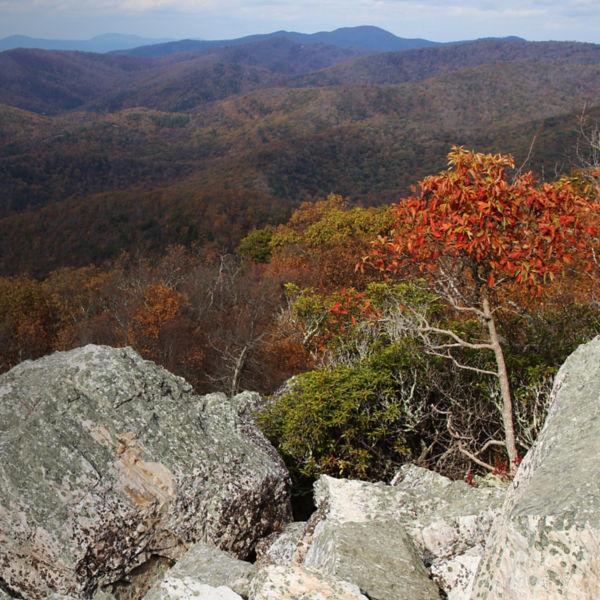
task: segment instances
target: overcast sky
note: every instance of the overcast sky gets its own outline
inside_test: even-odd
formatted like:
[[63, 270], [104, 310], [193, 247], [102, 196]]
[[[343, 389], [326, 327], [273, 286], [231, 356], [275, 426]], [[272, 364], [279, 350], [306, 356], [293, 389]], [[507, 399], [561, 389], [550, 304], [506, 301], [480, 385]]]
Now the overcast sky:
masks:
[[54, 39], [85, 39], [107, 32], [128, 33], [157, 38], [229, 39], [255, 33], [266, 33], [282, 29], [307, 33], [330, 30], [346, 26], [377, 25], [401, 37], [420, 37], [435, 41], [451, 41], [490, 36], [518, 35], [529, 40], [573, 40], [600, 43], [600, 0], [464, 0], [186, 0], [0, 0], [0, 38], [15, 34]]

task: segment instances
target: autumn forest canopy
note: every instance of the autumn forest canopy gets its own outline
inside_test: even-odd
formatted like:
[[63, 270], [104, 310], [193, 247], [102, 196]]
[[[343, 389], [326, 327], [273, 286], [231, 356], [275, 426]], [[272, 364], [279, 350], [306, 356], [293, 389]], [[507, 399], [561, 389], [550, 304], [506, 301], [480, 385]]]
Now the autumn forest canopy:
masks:
[[23, 360], [89, 343], [128, 346], [189, 380], [198, 391], [255, 389], [269, 395], [294, 376], [270, 401], [260, 418], [265, 431], [284, 456], [299, 484], [321, 473], [385, 480], [404, 462], [411, 461], [469, 481], [510, 476], [542, 426], [555, 370], [577, 345], [600, 332], [598, 297], [600, 226], [599, 181], [600, 47], [589, 44], [492, 40], [383, 53], [297, 44], [275, 38], [241, 47], [201, 50], [157, 58], [14, 49], [0, 55], [0, 368], [5, 371]]

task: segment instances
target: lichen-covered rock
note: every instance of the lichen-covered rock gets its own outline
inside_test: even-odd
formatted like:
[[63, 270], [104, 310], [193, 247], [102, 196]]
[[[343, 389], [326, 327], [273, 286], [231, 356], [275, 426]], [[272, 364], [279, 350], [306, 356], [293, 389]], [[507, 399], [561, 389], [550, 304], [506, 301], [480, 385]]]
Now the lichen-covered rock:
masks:
[[166, 575], [162, 580], [156, 583], [144, 598], [144, 600], [170, 600], [178, 596], [173, 596], [172, 590], [181, 588], [180, 582], [185, 582], [187, 586], [191, 580], [214, 588], [228, 587], [239, 595], [244, 597], [248, 596], [250, 582], [257, 569], [250, 563], [239, 560], [209, 544], [202, 542], [198, 542], [188, 551]]
[[430, 568], [433, 580], [437, 582], [441, 589], [445, 590], [447, 600], [466, 600], [470, 595], [476, 571], [484, 550], [484, 545], [478, 545], [465, 552], [452, 557], [439, 559], [432, 561]]
[[[301, 563], [308, 557], [320, 531], [318, 523], [325, 520], [332, 523], [371, 523], [379, 521], [397, 524], [398, 532], [406, 531], [422, 558], [430, 567], [434, 580], [443, 591], [458, 598], [466, 597], [477, 567], [477, 557], [482, 554], [486, 537], [503, 501], [505, 490], [496, 488], [474, 488], [463, 482], [455, 482], [425, 469], [411, 465], [404, 465], [392, 485], [339, 479], [323, 476], [315, 484], [315, 503], [318, 507], [297, 547], [295, 561]], [[462, 565], [460, 577], [456, 577], [451, 564], [455, 559]], [[317, 538], [317, 547], [322, 543]], [[397, 533], [398, 539], [404, 534]], [[369, 594], [365, 587], [360, 587]]]
[[430, 580], [423, 562], [412, 541], [405, 532], [400, 522], [375, 519], [367, 522], [354, 522], [336, 523], [329, 520], [322, 521], [316, 526], [312, 541], [304, 562], [304, 566], [313, 566], [340, 579], [354, 583], [372, 600], [439, 600], [439, 590]]
[[528, 597], [543, 600], [566, 598], [573, 600], [596, 600], [600, 595], [600, 337], [578, 348], [567, 360], [557, 375], [552, 393], [553, 397], [546, 422], [536, 442], [524, 459], [509, 491], [501, 515], [495, 522], [474, 584], [472, 598], [490, 600], [521, 600]]
[[181, 577], [183, 578], [171, 579], [164, 582], [161, 598], [172, 600], [243, 600], [243, 598], [225, 586], [215, 587], [199, 583], [197, 579], [192, 577]]
[[264, 538], [257, 543], [256, 550], [256, 564], [262, 566], [270, 565], [288, 566], [292, 564], [295, 551], [299, 541], [304, 533], [306, 526], [306, 522], [294, 522], [285, 526], [281, 532], [274, 533]]
[[23, 363], [0, 377], [0, 584], [10, 593], [32, 600], [50, 597], [54, 593], [83, 598], [157, 555], [177, 560], [192, 542], [209, 541], [241, 558], [248, 554], [256, 541], [290, 519], [288, 473], [274, 450], [249, 419], [240, 416], [247, 404], [257, 401], [250, 393], [230, 401], [221, 393], [198, 398], [184, 380], [141, 358], [133, 350], [88, 346]]
[[506, 487], [473, 487], [462, 481], [454, 481], [429, 470], [412, 465], [403, 465], [395, 479], [393, 487], [397, 494], [396, 500], [402, 507], [403, 519], [409, 533], [417, 545], [434, 559], [454, 557], [485, 543], [494, 519], [498, 515], [506, 494]]
[[99, 589], [96, 592], [93, 596], [92, 600], [116, 600], [115, 596], [112, 594], [104, 590]]
[[249, 600], [368, 600], [356, 585], [340, 580], [333, 576], [325, 574], [315, 569], [307, 568], [296, 565], [287, 567], [271, 565], [261, 569], [252, 582]]

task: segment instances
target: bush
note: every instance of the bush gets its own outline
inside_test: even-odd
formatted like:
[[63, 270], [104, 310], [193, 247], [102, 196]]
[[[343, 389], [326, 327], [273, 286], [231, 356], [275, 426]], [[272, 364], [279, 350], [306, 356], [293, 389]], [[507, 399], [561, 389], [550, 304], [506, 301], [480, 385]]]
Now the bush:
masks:
[[265, 432], [284, 456], [293, 474], [312, 477], [325, 473], [338, 476], [377, 479], [388, 479], [402, 463], [415, 459], [419, 449], [419, 427], [427, 390], [422, 363], [413, 344], [405, 343], [385, 347], [365, 360], [353, 364], [322, 368], [296, 376], [290, 384], [289, 390], [263, 413], [261, 422]]

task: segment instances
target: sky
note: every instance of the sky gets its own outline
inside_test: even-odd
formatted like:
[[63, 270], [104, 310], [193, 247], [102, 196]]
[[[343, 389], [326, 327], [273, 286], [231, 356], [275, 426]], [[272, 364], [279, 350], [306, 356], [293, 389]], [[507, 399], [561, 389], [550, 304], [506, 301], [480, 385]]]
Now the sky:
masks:
[[0, 38], [15, 34], [51, 39], [87, 39], [103, 33], [135, 34], [151, 38], [229, 39], [257, 33], [268, 33], [282, 29], [307, 33], [361, 25], [376, 25], [404, 38], [422, 38], [441, 42], [471, 39], [482, 37], [516, 35], [529, 40], [572, 40], [600, 43], [600, 2], [596, 0], [507, 0], [499, 1], [477, 0], [154, 0], [0, 0]]

